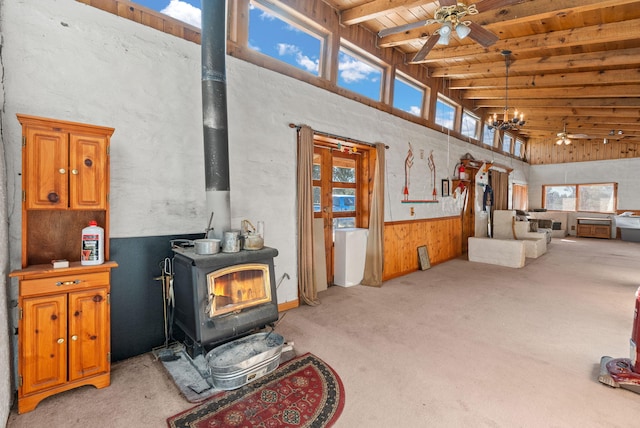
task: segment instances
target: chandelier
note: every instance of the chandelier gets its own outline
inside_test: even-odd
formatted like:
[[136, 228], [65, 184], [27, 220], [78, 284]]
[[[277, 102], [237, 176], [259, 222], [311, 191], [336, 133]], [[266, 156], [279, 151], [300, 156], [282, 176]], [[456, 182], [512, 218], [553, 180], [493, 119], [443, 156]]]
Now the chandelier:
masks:
[[492, 130], [497, 129], [501, 131], [508, 131], [506, 130], [517, 131], [522, 126], [526, 124], [523, 113], [518, 114], [517, 108], [515, 109], [513, 117], [509, 119], [508, 92], [508, 82], [510, 59], [511, 50], [504, 50], [500, 53], [505, 57], [506, 73], [505, 96], [505, 105], [502, 119], [496, 114], [493, 115], [492, 120], [489, 126]]

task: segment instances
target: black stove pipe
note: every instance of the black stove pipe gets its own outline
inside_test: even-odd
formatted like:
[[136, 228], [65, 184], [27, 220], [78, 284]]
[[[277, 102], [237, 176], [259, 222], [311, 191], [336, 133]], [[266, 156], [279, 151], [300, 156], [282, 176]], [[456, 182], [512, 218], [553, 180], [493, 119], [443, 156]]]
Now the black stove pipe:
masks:
[[224, 232], [230, 229], [230, 191], [227, 104], [225, 59], [226, 53], [226, 0], [202, 0], [202, 23], [201, 44], [202, 66], [202, 95], [203, 117], [205, 177], [208, 212], [214, 212], [212, 225], [214, 237], [221, 239]]

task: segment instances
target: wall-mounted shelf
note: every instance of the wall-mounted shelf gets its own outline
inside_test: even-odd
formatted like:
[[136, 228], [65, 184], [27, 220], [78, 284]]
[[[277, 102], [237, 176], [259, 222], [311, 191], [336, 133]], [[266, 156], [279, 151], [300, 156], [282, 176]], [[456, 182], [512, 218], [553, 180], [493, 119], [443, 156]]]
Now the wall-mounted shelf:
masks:
[[436, 200], [402, 200], [401, 203], [437, 203], [440, 201]]

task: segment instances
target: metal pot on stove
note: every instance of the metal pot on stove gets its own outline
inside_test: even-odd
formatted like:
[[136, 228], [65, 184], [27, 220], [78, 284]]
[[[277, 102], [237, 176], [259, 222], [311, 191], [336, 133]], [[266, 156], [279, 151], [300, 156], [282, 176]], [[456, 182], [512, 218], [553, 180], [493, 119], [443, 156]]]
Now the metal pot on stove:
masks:
[[201, 255], [210, 255], [218, 253], [220, 250], [220, 240], [218, 239], [205, 238], [203, 239], [190, 240], [186, 239], [180, 239], [170, 240], [172, 247], [193, 247], [196, 254]]

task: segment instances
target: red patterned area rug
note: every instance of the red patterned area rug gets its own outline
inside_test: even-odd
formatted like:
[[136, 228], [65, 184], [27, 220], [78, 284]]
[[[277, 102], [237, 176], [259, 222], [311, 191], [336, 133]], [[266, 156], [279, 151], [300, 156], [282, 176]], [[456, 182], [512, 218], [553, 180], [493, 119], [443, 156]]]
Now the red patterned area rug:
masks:
[[333, 369], [313, 354], [307, 353], [281, 365], [271, 373], [238, 389], [221, 393], [193, 408], [167, 419], [168, 427], [185, 428], [238, 427], [242, 428], [257, 427], [271, 428], [306, 427], [320, 428], [332, 426], [341, 414], [345, 399], [344, 388], [340, 379]]

